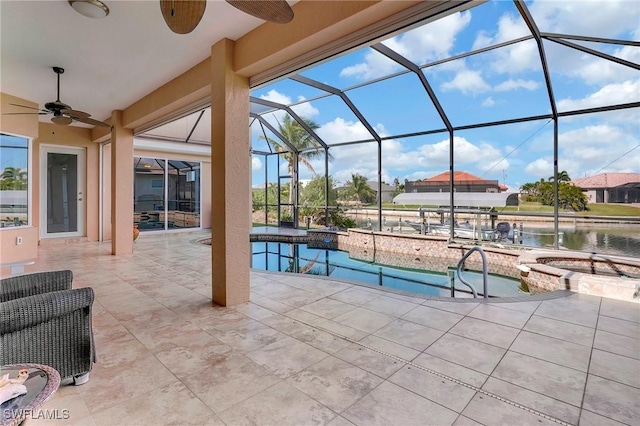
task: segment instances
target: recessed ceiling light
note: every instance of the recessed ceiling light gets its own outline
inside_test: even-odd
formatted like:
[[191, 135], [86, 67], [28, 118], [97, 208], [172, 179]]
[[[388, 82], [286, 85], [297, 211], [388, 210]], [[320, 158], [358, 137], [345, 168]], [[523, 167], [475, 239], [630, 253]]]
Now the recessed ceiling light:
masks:
[[105, 17], [110, 13], [109, 9], [102, 1], [96, 0], [68, 0], [68, 2], [71, 6], [76, 11], [84, 16], [91, 18], [101, 18]]

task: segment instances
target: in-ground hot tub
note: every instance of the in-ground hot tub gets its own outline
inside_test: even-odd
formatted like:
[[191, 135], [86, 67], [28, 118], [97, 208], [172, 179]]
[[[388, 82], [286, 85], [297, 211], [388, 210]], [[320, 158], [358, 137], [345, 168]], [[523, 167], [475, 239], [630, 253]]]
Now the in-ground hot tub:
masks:
[[557, 252], [533, 250], [521, 256], [519, 260], [524, 282], [530, 287], [542, 288], [550, 290], [566, 289], [580, 293], [611, 298], [640, 303], [640, 260], [616, 256], [601, 255], [593, 253], [569, 252], [563, 251]]

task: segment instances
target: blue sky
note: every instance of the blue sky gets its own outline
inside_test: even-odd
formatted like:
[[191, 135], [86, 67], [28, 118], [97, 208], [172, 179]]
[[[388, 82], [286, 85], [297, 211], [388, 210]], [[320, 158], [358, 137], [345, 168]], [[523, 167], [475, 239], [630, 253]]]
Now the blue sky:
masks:
[[[458, 126], [547, 114], [551, 109], [536, 42], [529, 40], [486, 52], [424, 68], [423, 72], [452, 124]], [[403, 134], [445, 128], [416, 74], [409, 73], [345, 92], [380, 135], [393, 137], [383, 142], [382, 179], [390, 183], [394, 178], [414, 180], [428, 178], [449, 169], [449, 142], [447, 133], [413, 137], [394, 137]], [[505, 184], [515, 191], [522, 184], [553, 176], [553, 123], [547, 119], [456, 132], [454, 142], [456, 169]], [[527, 36], [530, 32], [511, 1], [491, 1], [466, 11], [456, 13], [383, 41], [386, 45], [418, 65], [422, 65], [481, 48]], [[576, 178], [607, 172], [640, 172], [640, 108], [563, 118], [559, 119], [559, 169]], [[616, 104], [640, 101], [640, 71], [546, 40], [544, 46], [550, 70], [553, 92], [559, 112]], [[638, 41], [640, 37], [640, 1], [556, 1], [539, 0], [526, 3], [541, 32]], [[328, 144], [371, 139], [371, 135], [337, 96], [307, 101], [325, 92], [288, 80], [284, 80], [254, 91], [251, 95], [286, 104], [300, 102], [291, 109], [320, 125], [317, 132]], [[303, 71], [302, 75], [344, 90], [380, 77], [400, 72], [404, 69], [378, 52], [367, 47]], [[355, 172], [377, 181], [377, 146], [372, 143], [333, 148], [330, 174], [339, 182], [345, 182]], [[638, 64], [640, 60], [640, 47], [603, 43], [593, 43], [573, 40], [577, 44]], [[254, 185], [264, 181], [264, 158], [253, 158]], [[255, 125], [253, 135], [253, 148], [265, 149]], [[276, 167], [274, 158], [269, 163], [269, 181], [275, 181]], [[282, 113], [266, 116], [276, 127]], [[313, 174], [301, 165], [301, 179], [310, 178]], [[324, 172], [323, 161], [313, 162], [317, 172]]]

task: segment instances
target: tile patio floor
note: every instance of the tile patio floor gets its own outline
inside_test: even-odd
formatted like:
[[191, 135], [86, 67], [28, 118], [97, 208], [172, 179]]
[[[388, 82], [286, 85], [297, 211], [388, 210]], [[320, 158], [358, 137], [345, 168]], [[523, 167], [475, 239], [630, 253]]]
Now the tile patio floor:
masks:
[[44, 408], [70, 411], [68, 420], [28, 420], [31, 425], [320, 425], [382, 425], [567, 424], [598, 425], [637, 424], [640, 417], [640, 305], [580, 295], [516, 303], [451, 302], [399, 295], [368, 287], [321, 279], [260, 272], [251, 272], [251, 302], [231, 308], [210, 306], [210, 248], [194, 241], [208, 234], [142, 235], [135, 245], [135, 254], [115, 257], [108, 254], [109, 246], [96, 243], [57, 243], [41, 246], [37, 263], [27, 270], [73, 269], [75, 287], [90, 286], [95, 289], [94, 322], [98, 360], [86, 385], [61, 387]]

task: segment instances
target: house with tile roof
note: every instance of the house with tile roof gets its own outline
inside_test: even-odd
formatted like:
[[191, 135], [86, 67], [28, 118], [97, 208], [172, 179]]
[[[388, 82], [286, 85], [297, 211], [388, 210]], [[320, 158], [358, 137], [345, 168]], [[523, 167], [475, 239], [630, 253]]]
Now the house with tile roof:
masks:
[[[474, 192], [499, 193], [507, 191], [507, 186], [501, 184], [496, 180], [486, 180], [469, 173], [462, 171], [454, 171], [454, 184], [455, 192]], [[409, 181], [405, 183], [405, 193], [432, 192], [449, 192], [450, 184], [450, 172], [447, 171], [432, 177], [416, 181]]]
[[580, 187], [587, 195], [590, 203], [623, 203], [627, 204], [640, 203], [640, 173], [604, 173], [593, 176], [577, 179], [573, 181], [574, 185]]

